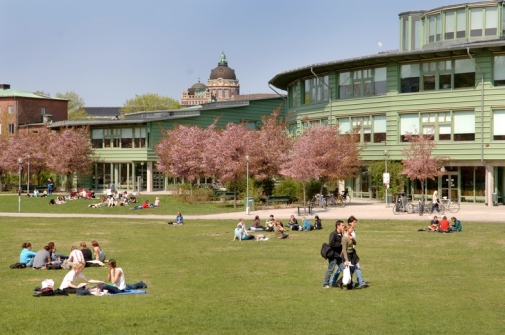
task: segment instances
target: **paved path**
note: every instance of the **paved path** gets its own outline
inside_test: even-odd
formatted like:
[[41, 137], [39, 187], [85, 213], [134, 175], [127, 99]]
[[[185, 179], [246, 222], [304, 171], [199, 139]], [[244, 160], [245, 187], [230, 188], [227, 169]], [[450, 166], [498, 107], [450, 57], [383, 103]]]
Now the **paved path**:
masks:
[[[345, 220], [351, 215], [355, 216], [359, 219], [384, 219], [410, 221], [430, 221], [431, 215], [406, 214], [394, 215], [392, 209], [392, 204], [389, 208], [383, 203], [373, 200], [353, 199], [351, 203], [344, 208], [330, 208], [324, 209], [318, 208], [314, 209], [312, 215], [304, 215], [313, 220], [314, 215], [318, 215], [323, 220], [329, 220], [333, 221], [337, 219]], [[247, 221], [252, 220], [258, 214], [261, 220], [265, 220], [271, 214], [280, 219], [286, 220], [293, 214], [299, 219], [304, 216], [303, 207], [298, 214], [298, 207], [286, 207], [282, 205], [274, 208], [264, 209], [260, 208], [252, 212], [248, 215], [244, 212], [214, 214], [204, 215], [184, 215], [185, 220], [204, 219], [224, 219], [237, 220], [242, 217]], [[457, 213], [444, 213], [449, 218], [453, 215], [463, 222], [467, 221], [490, 222], [505, 222], [505, 205], [488, 207], [483, 204], [461, 203], [461, 210]], [[104, 216], [114, 218], [137, 219], [153, 219], [157, 220], [170, 221], [174, 220], [175, 215], [110, 215], [88, 214], [63, 214], [41, 213], [1, 213], [2, 216], [21, 217], [58, 217], [77, 218], [82, 217], [95, 218], [103, 218]]]

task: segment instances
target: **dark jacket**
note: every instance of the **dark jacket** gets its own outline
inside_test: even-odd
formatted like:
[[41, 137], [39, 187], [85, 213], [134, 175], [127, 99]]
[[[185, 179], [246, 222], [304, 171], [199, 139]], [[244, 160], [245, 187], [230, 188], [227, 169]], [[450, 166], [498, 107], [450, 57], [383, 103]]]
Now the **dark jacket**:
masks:
[[334, 254], [329, 255], [333, 258], [341, 258], [342, 248], [342, 235], [335, 230], [329, 235], [329, 244]]

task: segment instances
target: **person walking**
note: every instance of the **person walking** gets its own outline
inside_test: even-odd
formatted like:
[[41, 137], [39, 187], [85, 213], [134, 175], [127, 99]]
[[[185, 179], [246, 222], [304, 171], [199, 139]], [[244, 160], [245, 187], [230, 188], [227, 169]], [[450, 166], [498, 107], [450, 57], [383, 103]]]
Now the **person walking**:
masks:
[[[324, 279], [323, 284], [323, 288], [330, 288], [330, 278], [333, 274], [331, 282], [331, 287], [337, 287], [337, 281], [340, 271], [340, 264], [342, 263], [342, 259], [341, 255], [342, 251], [342, 232], [344, 225], [343, 220], [337, 220], [335, 224], [335, 230], [329, 234], [329, 244], [332, 250], [332, 252], [328, 258], [328, 267]], [[335, 266], [337, 269], [334, 274]]]
[[[357, 261], [355, 265], [353, 262], [354, 267], [354, 271], [356, 274], [356, 278], [358, 282], [358, 288], [365, 288], [369, 287], [363, 279], [361, 270], [359, 262], [359, 258], [356, 252], [355, 250], [355, 252]], [[356, 244], [356, 231], [355, 229], [358, 221], [357, 218], [351, 215], [348, 220], [348, 225], [351, 226], [352, 230], [351, 234], [354, 242], [353, 249]]]
[[440, 212], [439, 206], [438, 191], [435, 190], [432, 197], [432, 206], [430, 212], [430, 213], [434, 213], [433, 212], [435, 208], [439, 214]]

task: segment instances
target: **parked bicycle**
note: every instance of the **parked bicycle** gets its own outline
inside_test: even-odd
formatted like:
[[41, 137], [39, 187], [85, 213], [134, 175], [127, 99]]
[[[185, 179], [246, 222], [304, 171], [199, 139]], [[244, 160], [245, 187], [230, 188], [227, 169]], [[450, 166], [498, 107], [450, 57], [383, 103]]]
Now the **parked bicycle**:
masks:
[[[420, 206], [421, 207], [423, 207], [423, 213], [426, 214], [432, 214], [431, 210], [432, 206], [432, 202], [425, 202], [423, 206], [420, 201], [416, 201], [418, 202], [409, 202], [407, 205], [407, 210], [408, 214], [419, 213]], [[438, 211], [434, 208], [434, 213], [436, 210], [438, 215], [443, 215], [445, 212], [445, 208], [440, 202], [438, 206]]]
[[347, 186], [344, 191], [342, 193], [342, 197], [345, 203], [348, 204], [351, 202], [351, 195], [350, 197], [349, 192]]
[[450, 212], [455, 213], [459, 211], [460, 209], [460, 205], [458, 202], [454, 202], [450, 199], [442, 199], [441, 202], [441, 206], [439, 207], [443, 207]]

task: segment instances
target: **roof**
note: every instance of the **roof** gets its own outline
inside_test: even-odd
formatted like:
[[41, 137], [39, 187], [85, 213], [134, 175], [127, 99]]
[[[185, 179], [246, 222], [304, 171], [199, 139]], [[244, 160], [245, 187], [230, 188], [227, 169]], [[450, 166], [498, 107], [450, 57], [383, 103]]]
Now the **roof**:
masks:
[[48, 96], [44, 95], [30, 92], [23, 91], [11, 89], [0, 89], [0, 98], [26, 98], [45, 99], [67, 101], [69, 100], [65, 99], [55, 98]]
[[109, 118], [119, 116], [121, 107], [84, 107], [84, 109], [88, 115], [97, 118]]
[[314, 75], [312, 71], [319, 75], [330, 71], [334, 71], [340, 68], [347, 69], [350, 67], [365, 66], [372, 66], [382, 64], [393, 61], [397, 62], [402, 61], [411, 61], [422, 60], [427, 58], [445, 56], [460, 56], [467, 55], [467, 49], [475, 53], [485, 49], [491, 49], [496, 52], [501, 51], [505, 51], [505, 39], [495, 38], [491, 39], [458, 44], [442, 45], [440, 46], [434, 45], [424, 49], [409, 51], [403, 51], [396, 50], [381, 52], [377, 54], [328, 62], [309, 65], [280, 73], [273, 77], [268, 83], [273, 86], [286, 91], [288, 87], [293, 81], [306, 77], [310, 77]]

